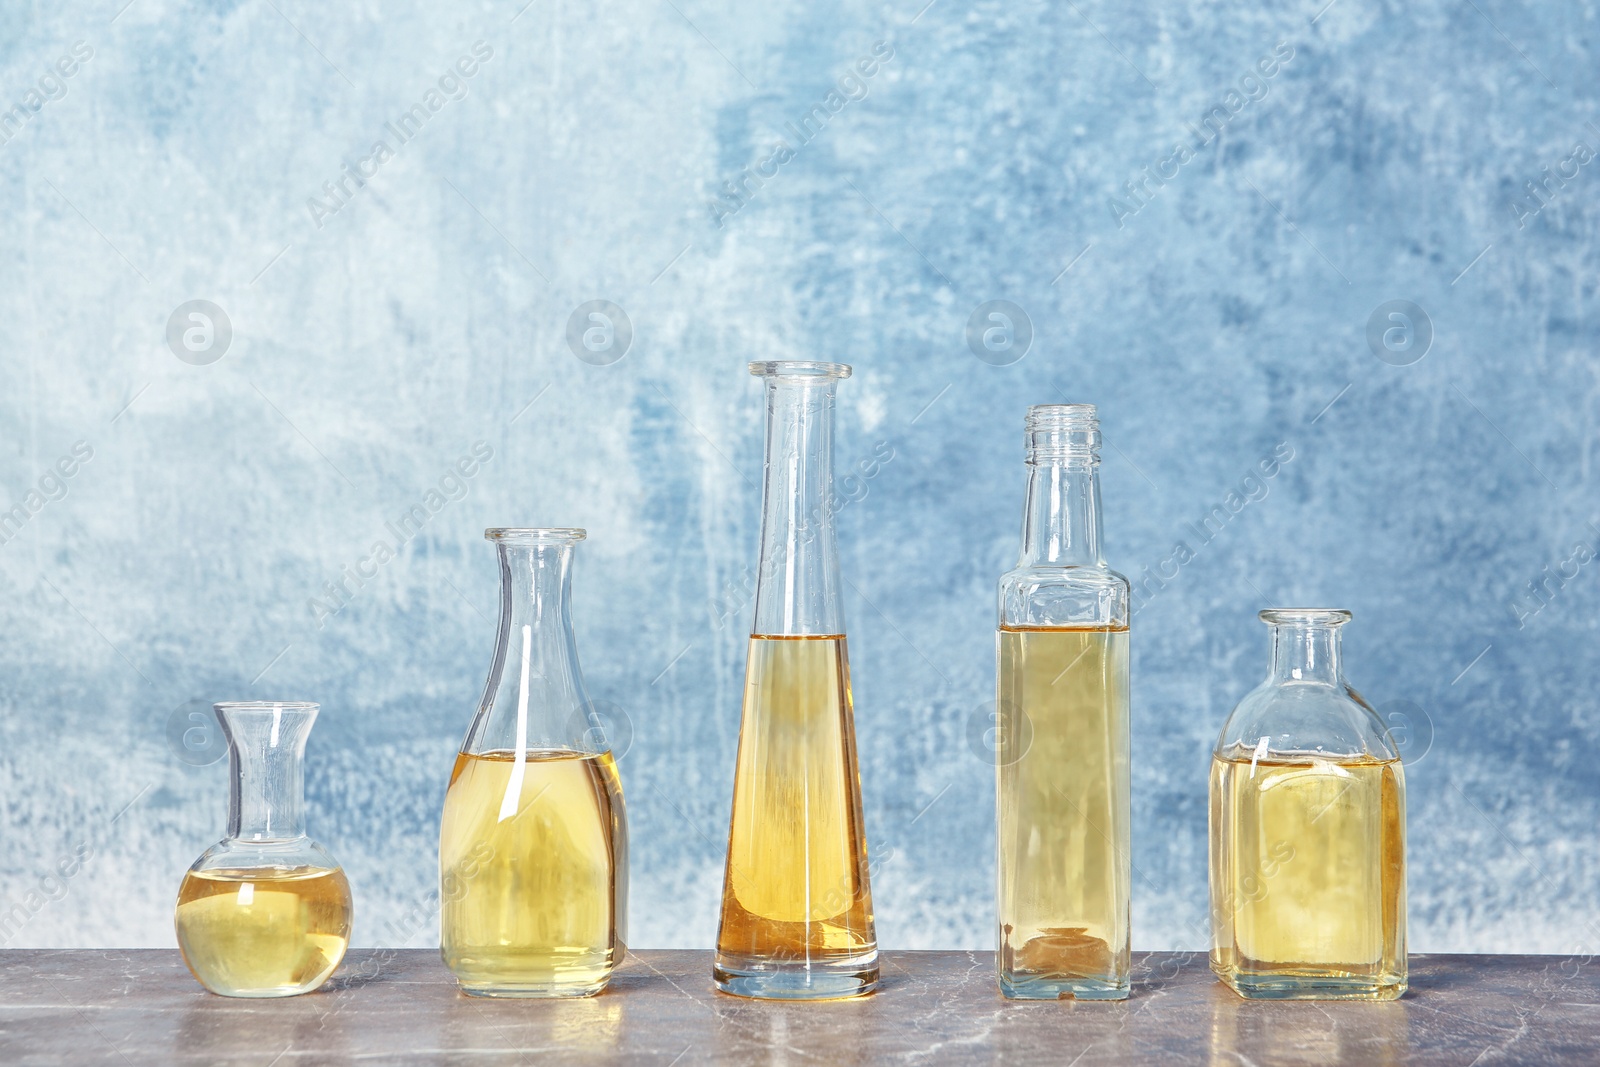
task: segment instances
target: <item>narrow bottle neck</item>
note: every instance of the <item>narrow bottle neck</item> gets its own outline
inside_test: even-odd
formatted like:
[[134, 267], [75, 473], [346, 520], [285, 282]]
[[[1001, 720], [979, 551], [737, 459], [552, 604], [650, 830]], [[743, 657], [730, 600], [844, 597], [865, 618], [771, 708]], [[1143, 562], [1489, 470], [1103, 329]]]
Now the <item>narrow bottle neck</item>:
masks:
[[1097, 566], [1102, 564], [1100, 494], [1096, 464], [1087, 461], [1030, 463], [1020, 566]]
[[234, 785], [231, 798], [228, 834], [232, 838], [253, 841], [289, 840], [305, 835], [302, 768], [300, 760], [287, 760], [264, 767], [243, 765], [238, 753], [229, 756]]
[[[503, 711], [524, 718], [530, 705], [538, 716], [569, 714], [584, 701], [570, 611], [573, 547], [570, 543], [529, 545], [499, 544], [501, 578], [501, 612], [495, 662], [492, 667], [486, 699], [498, 693], [515, 694], [514, 700], [495, 702], [508, 704]], [[542, 727], [534, 731], [542, 736], [560, 734], [558, 729]]]
[[306, 740], [316, 712], [253, 710], [221, 712], [228, 737], [231, 781], [228, 837], [239, 840], [262, 842], [290, 840], [305, 836], [303, 763]]
[[1335, 626], [1282, 624], [1272, 626], [1272, 655], [1269, 682], [1310, 682], [1334, 685], [1342, 683], [1342, 669], [1339, 631]]
[[573, 546], [569, 544], [500, 544], [498, 548], [501, 573], [501, 644], [507, 635], [525, 626], [536, 631], [538, 645], [554, 649], [563, 648], [571, 643], [570, 599]]
[[757, 579], [754, 633], [769, 635], [822, 635], [843, 633], [833, 496], [834, 381], [795, 381], [772, 377], [766, 380], [766, 428], [760, 566]]

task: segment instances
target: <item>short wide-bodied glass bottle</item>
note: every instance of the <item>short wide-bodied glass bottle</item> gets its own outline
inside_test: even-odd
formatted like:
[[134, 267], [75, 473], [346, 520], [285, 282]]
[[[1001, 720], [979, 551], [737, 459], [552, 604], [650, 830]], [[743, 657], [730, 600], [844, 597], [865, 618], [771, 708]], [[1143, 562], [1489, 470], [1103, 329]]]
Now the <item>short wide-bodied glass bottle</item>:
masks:
[[182, 957], [197, 980], [210, 991], [235, 998], [273, 998], [307, 993], [319, 987], [335, 970], [345, 953], [351, 932], [352, 902], [346, 875], [330, 854], [305, 834], [303, 808], [303, 764], [306, 741], [320, 706], [311, 702], [232, 702], [213, 705], [229, 745], [230, 801], [227, 835], [201, 855], [183, 878], [174, 915]]
[[1028, 481], [1020, 563], [1000, 580], [996, 718], [999, 986], [1007, 998], [1120, 1000], [1130, 991], [1130, 767], [1128, 659], [1129, 583], [1106, 565], [1100, 549], [1099, 428], [1093, 404], [1032, 406], [1026, 420]]
[[455, 763], [445, 801], [440, 834], [441, 954], [465, 994], [493, 997], [591, 996], [605, 988], [625, 951], [628, 862], [625, 810], [616, 764], [583, 684], [570, 615], [571, 567], [575, 545], [586, 537], [582, 529], [489, 529], [484, 535], [498, 547], [502, 592], [497, 643], [484, 694]]
[[1392, 1000], [1407, 988], [1404, 776], [1395, 740], [1376, 712], [1343, 680], [1339, 629], [1352, 616], [1337, 609], [1271, 609], [1259, 614], [1272, 630], [1271, 670], [1266, 680], [1239, 703], [1222, 729], [1211, 764], [1209, 817], [1212, 968], [1226, 984], [1247, 998]]
[[879, 978], [833, 512], [833, 410], [835, 383], [851, 374], [850, 366], [829, 363], [782, 361], [749, 364], [766, 385], [765, 477], [754, 625], [750, 637], [721, 914], [712, 976], [719, 991], [762, 999], [811, 1000], [852, 997], [872, 992]]

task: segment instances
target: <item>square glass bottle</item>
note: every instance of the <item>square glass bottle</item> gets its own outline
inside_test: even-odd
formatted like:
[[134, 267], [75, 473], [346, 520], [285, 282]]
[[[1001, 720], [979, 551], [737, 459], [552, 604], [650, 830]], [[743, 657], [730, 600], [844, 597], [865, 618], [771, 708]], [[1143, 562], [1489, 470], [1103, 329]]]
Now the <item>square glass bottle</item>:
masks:
[[1222, 729], [1212, 760], [1209, 816], [1210, 882], [1213, 940], [1210, 965], [1224, 983], [1246, 998], [1393, 1000], [1407, 990], [1404, 775], [1395, 740], [1375, 710], [1343, 680], [1339, 629], [1352, 615], [1339, 609], [1270, 609], [1259, 614], [1272, 629], [1271, 669], [1266, 680], [1239, 703]]
[[1028, 485], [1019, 565], [1000, 579], [996, 701], [998, 980], [1003, 995], [1019, 999], [1126, 999], [1130, 989], [1130, 771], [1128, 661], [1129, 585], [1123, 576], [1107, 567], [1100, 550], [1099, 428], [1093, 404], [1034, 406], [1026, 421]]

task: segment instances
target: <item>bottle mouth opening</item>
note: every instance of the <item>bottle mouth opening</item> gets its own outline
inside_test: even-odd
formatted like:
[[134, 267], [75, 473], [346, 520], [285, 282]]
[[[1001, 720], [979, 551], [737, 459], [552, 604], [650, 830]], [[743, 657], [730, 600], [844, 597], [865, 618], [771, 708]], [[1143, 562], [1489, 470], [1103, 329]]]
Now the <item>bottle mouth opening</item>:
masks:
[[752, 375], [802, 384], [822, 384], [850, 377], [854, 369], [848, 364], [814, 361], [759, 361], [748, 363], [748, 370]]
[[1350, 621], [1353, 616], [1349, 610], [1328, 608], [1273, 608], [1259, 611], [1259, 619], [1270, 626], [1295, 626], [1308, 627], [1317, 626], [1336, 627]]
[[1030, 432], [1045, 431], [1070, 432], [1098, 432], [1097, 405], [1082, 403], [1068, 403], [1029, 406], [1024, 427]]
[[253, 713], [276, 712], [314, 713], [320, 710], [320, 704], [315, 702], [297, 701], [227, 701], [214, 703], [213, 708], [216, 712], [243, 713]]
[[484, 533], [485, 539], [499, 544], [524, 546], [565, 545], [575, 544], [586, 539], [588, 533], [582, 528], [487, 528]]
[[1071, 403], [1030, 406], [1025, 421], [1025, 438], [1028, 462], [1035, 465], [1058, 463], [1093, 466], [1098, 464], [1101, 439], [1096, 406], [1092, 404]]

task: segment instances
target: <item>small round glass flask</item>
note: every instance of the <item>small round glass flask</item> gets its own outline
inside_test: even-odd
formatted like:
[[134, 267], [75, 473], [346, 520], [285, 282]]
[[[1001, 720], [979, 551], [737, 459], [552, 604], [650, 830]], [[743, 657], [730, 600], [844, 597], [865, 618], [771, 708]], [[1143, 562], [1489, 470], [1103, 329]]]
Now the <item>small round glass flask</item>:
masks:
[[1215, 749], [1210, 779], [1210, 885], [1213, 937], [1211, 967], [1225, 983], [1246, 998], [1393, 1000], [1407, 989], [1404, 777], [1397, 744], [1379, 715], [1343, 680], [1339, 629], [1352, 615], [1337, 609], [1271, 609], [1259, 614], [1272, 630], [1272, 662], [1269, 677], [1238, 704], [1224, 726]]
[[490, 997], [581, 997], [603, 991], [624, 954], [628, 871], [626, 817], [616, 763], [581, 676], [570, 612], [573, 548], [587, 536], [582, 529], [489, 529], [484, 536], [498, 547], [502, 594], [497, 643], [483, 697], [457, 757], [446, 796], [440, 831], [441, 955], [465, 994]]
[[183, 958], [196, 979], [211, 992], [232, 997], [263, 998], [299, 995], [317, 989], [337, 967], [348, 946], [353, 908], [348, 882], [336, 859], [306, 835], [304, 825], [303, 766], [306, 741], [320, 707], [303, 702], [232, 702], [213, 705], [228, 742], [231, 784], [228, 834], [200, 856], [182, 880], [175, 912], [176, 933]]

